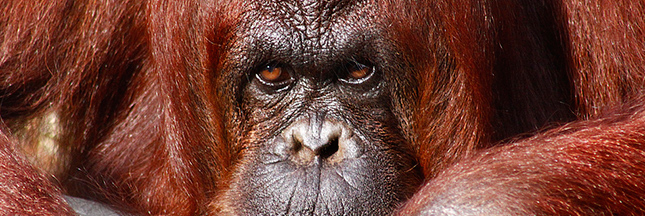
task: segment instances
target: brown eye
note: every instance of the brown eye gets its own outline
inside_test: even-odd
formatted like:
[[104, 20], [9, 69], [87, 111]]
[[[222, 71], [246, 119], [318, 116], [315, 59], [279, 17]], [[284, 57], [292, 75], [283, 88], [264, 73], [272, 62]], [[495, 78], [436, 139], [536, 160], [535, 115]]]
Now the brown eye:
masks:
[[351, 63], [345, 66], [346, 71], [346, 75], [343, 77], [341, 77], [341, 80], [347, 83], [355, 84], [359, 84], [362, 83], [370, 78], [374, 72], [372, 67], [362, 64], [354, 62]]
[[283, 68], [278, 66], [268, 65], [267, 66], [256, 74], [257, 77], [263, 84], [271, 86], [279, 86], [287, 84], [288, 82], [292, 80], [292, 78], [290, 74]]
[[370, 72], [370, 68], [368, 67], [360, 67], [362, 68], [357, 68], [352, 71], [349, 73], [349, 77], [353, 79], [362, 79], [368, 76]]

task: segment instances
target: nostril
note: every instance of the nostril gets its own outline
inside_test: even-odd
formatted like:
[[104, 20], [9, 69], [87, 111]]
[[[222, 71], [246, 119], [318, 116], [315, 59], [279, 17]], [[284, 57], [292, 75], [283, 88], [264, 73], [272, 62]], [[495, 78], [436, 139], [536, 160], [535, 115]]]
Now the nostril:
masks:
[[309, 140], [305, 141], [298, 139], [295, 136], [292, 140], [292, 150], [296, 160], [302, 163], [308, 163], [316, 157], [320, 157], [322, 159], [326, 159], [330, 158], [334, 155], [339, 151], [339, 139], [336, 137], [330, 139], [326, 142], [321, 140]]
[[302, 138], [301, 134], [293, 134], [291, 141], [292, 152], [292, 156], [293, 154], [295, 160], [301, 163], [306, 164], [310, 162], [313, 158], [315, 154], [315, 152], [304, 144], [304, 140]]
[[290, 127], [285, 130], [282, 135], [285, 139], [285, 149], [288, 149], [291, 159], [295, 162], [302, 165], [310, 164], [312, 161], [321, 159], [328, 163], [336, 164], [344, 160], [345, 157], [352, 156], [356, 149], [355, 142], [347, 138], [351, 137], [351, 133], [346, 125], [335, 121], [326, 120], [322, 122], [314, 121], [310, 119], [304, 119], [293, 123]]
[[302, 150], [303, 146], [302, 144], [302, 140], [300, 139], [294, 134], [291, 139], [293, 150], [294, 152], [298, 152]]
[[335, 154], [339, 149], [339, 143], [338, 138], [333, 138], [327, 144], [322, 146], [318, 149], [317, 149], [315, 153], [324, 159], [328, 158]]

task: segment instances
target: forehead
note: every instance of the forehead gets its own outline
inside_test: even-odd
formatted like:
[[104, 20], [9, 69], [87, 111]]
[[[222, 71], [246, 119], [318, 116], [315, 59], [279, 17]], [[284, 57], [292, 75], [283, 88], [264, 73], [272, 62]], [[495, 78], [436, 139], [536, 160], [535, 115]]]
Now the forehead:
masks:
[[246, 11], [242, 14], [237, 34], [243, 43], [240, 48], [250, 51], [270, 59], [278, 59], [287, 58], [295, 64], [312, 64], [317, 59], [332, 59], [341, 56], [351, 55], [352, 50], [360, 50], [363, 45], [378, 35], [378, 3], [367, 1], [317, 1], [307, 0], [295, 1], [291, 0], [287, 1], [270, 0], [268, 1], [250, 1], [246, 6]]
[[258, 1], [251, 3], [250, 8], [254, 11], [259, 12], [254, 15], [264, 16], [266, 18], [275, 20], [299, 29], [298, 30], [320, 32], [319, 30], [329, 28], [331, 24], [341, 21], [347, 20], [360, 21], [360, 17], [366, 13], [372, 4], [364, 1], [319, 1], [306, 0], [302, 1]]

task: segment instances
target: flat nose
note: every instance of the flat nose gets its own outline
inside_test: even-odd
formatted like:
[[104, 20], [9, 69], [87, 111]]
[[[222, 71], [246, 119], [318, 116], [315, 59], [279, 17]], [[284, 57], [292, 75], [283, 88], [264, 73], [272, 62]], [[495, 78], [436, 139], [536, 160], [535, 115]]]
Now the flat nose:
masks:
[[356, 150], [356, 143], [352, 135], [353, 134], [349, 127], [345, 124], [337, 121], [329, 120], [303, 119], [295, 122], [284, 131], [283, 137], [290, 152], [293, 161], [302, 164], [308, 164], [315, 159], [319, 158], [330, 163], [338, 163], [351, 154], [347, 154]]

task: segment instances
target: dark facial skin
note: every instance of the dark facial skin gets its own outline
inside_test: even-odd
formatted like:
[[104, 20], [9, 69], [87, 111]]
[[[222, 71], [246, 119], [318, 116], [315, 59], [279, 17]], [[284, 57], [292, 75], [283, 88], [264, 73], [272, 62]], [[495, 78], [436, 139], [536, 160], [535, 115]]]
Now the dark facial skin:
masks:
[[256, 1], [243, 16], [235, 34], [223, 73], [221, 90], [233, 94], [223, 94], [231, 103], [227, 114], [230, 137], [236, 137], [233, 146], [239, 153], [229, 185], [220, 197], [226, 197], [222, 209], [234, 214], [251, 215], [382, 215], [390, 213], [400, 203], [409, 197], [417, 187], [421, 175], [412, 156], [409, 137], [410, 107], [403, 107], [414, 93], [409, 89], [399, 89], [398, 86], [414, 86], [413, 80], [396, 62], [400, 62], [383, 26], [383, 18], [379, 16], [377, 5], [360, 2], [342, 3], [313, 1], [297, 2], [274, 2]]

